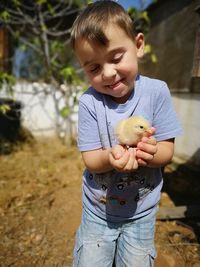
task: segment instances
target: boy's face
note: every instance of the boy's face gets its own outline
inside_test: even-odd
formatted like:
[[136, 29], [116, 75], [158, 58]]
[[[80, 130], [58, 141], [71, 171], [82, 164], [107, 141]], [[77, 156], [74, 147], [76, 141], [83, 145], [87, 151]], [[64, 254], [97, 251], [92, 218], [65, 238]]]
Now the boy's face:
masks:
[[98, 92], [109, 95], [113, 98], [113, 100], [119, 103], [123, 103], [127, 101], [134, 87], [134, 82], [138, 72], [138, 58], [143, 56], [144, 41], [143, 36], [141, 33], [136, 36], [135, 40], [132, 40], [122, 29], [117, 26], [112, 24], [105, 29], [105, 34], [109, 41], [108, 46], [101, 46], [94, 42], [90, 42], [84, 39], [78, 40], [75, 51], [78, 58], [91, 84]]

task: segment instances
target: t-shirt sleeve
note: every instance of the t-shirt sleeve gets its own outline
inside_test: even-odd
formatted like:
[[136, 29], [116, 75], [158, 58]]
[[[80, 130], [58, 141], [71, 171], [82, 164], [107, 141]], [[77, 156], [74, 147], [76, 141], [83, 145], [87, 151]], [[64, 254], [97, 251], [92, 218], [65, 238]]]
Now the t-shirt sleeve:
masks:
[[80, 151], [88, 151], [97, 149], [101, 148], [101, 144], [100, 140], [98, 127], [96, 115], [94, 106], [92, 104], [91, 96], [87, 95], [88, 96], [83, 96], [79, 103], [78, 124], [78, 147]]
[[182, 128], [178, 119], [177, 116], [175, 109], [173, 105], [172, 98], [168, 87], [166, 83], [163, 82], [161, 87], [157, 90], [157, 92], [154, 104], [153, 118], [153, 122], [152, 126], [156, 128], [156, 132], [155, 137], [157, 141], [161, 141], [176, 137], [177, 136], [182, 134]]

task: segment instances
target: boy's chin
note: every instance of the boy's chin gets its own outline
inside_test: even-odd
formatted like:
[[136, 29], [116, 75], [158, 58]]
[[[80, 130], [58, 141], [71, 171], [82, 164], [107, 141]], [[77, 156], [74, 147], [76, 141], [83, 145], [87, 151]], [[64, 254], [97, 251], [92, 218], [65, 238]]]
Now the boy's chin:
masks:
[[114, 102], [121, 104], [125, 103], [129, 98], [130, 94], [124, 94], [126, 95], [118, 96], [111, 96], [111, 98], [112, 98]]

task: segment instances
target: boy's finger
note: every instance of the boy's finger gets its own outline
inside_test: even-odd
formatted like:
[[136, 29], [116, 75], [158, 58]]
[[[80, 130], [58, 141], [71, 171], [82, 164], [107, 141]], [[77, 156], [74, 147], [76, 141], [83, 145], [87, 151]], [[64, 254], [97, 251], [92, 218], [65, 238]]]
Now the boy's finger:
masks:
[[147, 162], [140, 158], [137, 160], [139, 166], [144, 166], [142, 167], [147, 166]]
[[157, 142], [155, 138], [156, 137], [150, 136], [152, 137], [143, 137], [139, 143], [137, 144], [141, 143], [145, 143], [155, 145], [157, 144]]

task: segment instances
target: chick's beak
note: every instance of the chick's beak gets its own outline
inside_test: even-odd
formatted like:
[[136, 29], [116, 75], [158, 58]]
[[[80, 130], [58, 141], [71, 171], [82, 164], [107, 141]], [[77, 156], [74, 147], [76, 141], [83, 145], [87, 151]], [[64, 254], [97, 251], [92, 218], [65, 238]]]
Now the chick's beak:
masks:
[[153, 132], [151, 128], [148, 128], [145, 132], [146, 136], [149, 137], [153, 134]]

